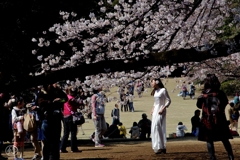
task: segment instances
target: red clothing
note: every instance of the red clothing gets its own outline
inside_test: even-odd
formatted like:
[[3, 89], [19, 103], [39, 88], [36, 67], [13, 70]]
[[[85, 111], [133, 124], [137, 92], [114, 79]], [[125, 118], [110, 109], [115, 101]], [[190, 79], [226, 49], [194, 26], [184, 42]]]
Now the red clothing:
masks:
[[63, 114], [65, 116], [70, 116], [71, 115], [71, 111], [76, 112], [77, 112], [77, 108], [78, 106], [76, 102], [74, 101], [74, 97], [70, 95], [67, 95], [68, 99], [68, 101], [64, 103], [64, 107]]

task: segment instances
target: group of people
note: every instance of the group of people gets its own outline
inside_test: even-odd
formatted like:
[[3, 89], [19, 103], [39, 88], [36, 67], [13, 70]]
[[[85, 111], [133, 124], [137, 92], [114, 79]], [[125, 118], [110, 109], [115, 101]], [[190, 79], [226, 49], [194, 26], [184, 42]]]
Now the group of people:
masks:
[[132, 94], [128, 92], [125, 93], [124, 91], [125, 90], [121, 91], [120, 96], [121, 112], [129, 112], [127, 111], [132, 112], [134, 112], [133, 100], [134, 98], [133, 94]]
[[138, 79], [135, 85], [134, 81], [129, 81], [131, 82], [127, 84], [125, 88], [125, 86], [119, 86], [118, 92], [120, 97], [121, 112], [134, 112], [135, 109], [134, 108], [133, 102], [134, 96], [134, 90], [136, 87], [136, 91], [137, 93], [139, 98], [141, 98], [143, 93], [145, 89], [144, 90], [144, 85], [143, 81], [139, 80]]
[[[19, 94], [11, 94], [10, 100], [7, 95], [2, 93], [0, 97], [1, 101], [1, 122], [3, 129], [7, 134], [3, 135], [3, 132], [0, 136], [0, 140], [1, 148], [4, 141], [13, 142], [14, 148], [18, 148], [20, 155], [18, 158], [18, 154], [14, 154], [14, 159], [23, 159], [24, 145], [26, 138], [30, 137], [32, 144], [34, 148], [34, 155], [32, 160], [39, 160], [60, 159], [60, 153], [67, 152], [66, 148], [69, 135], [71, 132], [71, 152], [81, 152], [77, 146], [77, 125], [73, 119], [73, 115], [80, 109], [84, 107], [83, 100], [88, 96], [84, 96], [81, 91], [71, 86], [64, 90], [56, 83], [52, 84], [49, 84], [33, 88], [26, 94], [23, 93]], [[30, 114], [36, 127], [33, 127], [31, 131], [27, 131], [25, 127], [25, 123], [26, 121], [25, 116]], [[62, 123], [64, 127], [64, 132], [61, 139]], [[13, 132], [13, 137], [9, 136]], [[5, 159], [1, 155], [0, 159]], [[39, 141], [41, 141], [41, 146], [39, 142]], [[59, 146], [60, 140], [61, 142]]]
[[[43, 86], [38, 92], [35, 103], [31, 108], [34, 110], [39, 107], [39, 120], [42, 137], [42, 156], [37, 145], [34, 142], [35, 150], [35, 155], [44, 160], [54, 159], [55, 160], [60, 159], [60, 153], [67, 152], [66, 147], [66, 142], [70, 133], [71, 133], [71, 152], [82, 152], [77, 148], [76, 137], [77, 126], [74, 122], [71, 115], [75, 113], [77, 108], [82, 102], [78, 100], [74, 88], [69, 87], [65, 92], [54, 84], [52, 84]], [[212, 160], [216, 159], [215, 155], [214, 144], [215, 141], [222, 141], [227, 152], [229, 159], [233, 160], [234, 157], [229, 139], [233, 138], [230, 132], [229, 125], [226, 118], [225, 112], [225, 108], [228, 103], [228, 99], [224, 92], [220, 90], [220, 83], [218, 79], [215, 75], [207, 75], [204, 81], [204, 87], [200, 97], [198, 97], [196, 107], [202, 110], [200, 125], [197, 123], [200, 114], [200, 110], [195, 110], [195, 116], [190, 121], [197, 126], [192, 128], [192, 132], [198, 136], [198, 140], [206, 142], [209, 155]], [[151, 112], [152, 120], [148, 120], [146, 114], [142, 114], [142, 121], [138, 123], [134, 122], [130, 130], [132, 138], [136, 138], [142, 134], [149, 138], [151, 134], [152, 148], [155, 154], [165, 154], [167, 151], [166, 140], [166, 119], [167, 109], [171, 103], [171, 99], [160, 78], [153, 78], [151, 81], [152, 90], [151, 94], [154, 98], [154, 103]], [[112, 125], [108, 127], [104, 117], [106, 97], [101, 86], [98, 86], [91, 97], [91, 114], [95, 129], [93, 141], [95, 142], [95, 147], [105, 147], [100, 141], [108, 134], [109, 136], [109, 128], [115, 129], [119, 130], [119, 134], [123, 136], [126, 134], [126, 129], [122, 123], [120, 123], [120, 117], [116, 118], [114, 112]], [[20, 158], [22, 158], [23, 152], [25, 132], [18, 126], [22, 126], [24, 120], [23, 116], [25, 111], [24, 107], [25, 102], [23, 97], [17, 95], [11, 98], [8, 103], [4, 103], [6, 107], [12, 105], [14, 106], [11, 111], [11, 117], [14, 134], [14, 146], [19, 147], [19, 151], [21, 152]], [[62, 120], [64, 124], [64, 134], [59, 147], [59, 143], [61, 132], [61, 124]], [[144, 119], [148, 127], [146, 130], [141, 129], [141, 123], [145, 127]], [[140, 135], [136, 132], [138, 126], [140, 129]], [[2, 132], [1, 134], [0, 140], [3, 140]], [[179, 123], [179, 126], [184, 124]]]
[[[144, 112], [142, 115], [142, 119], [137, 123], [138, 122], [133, 122], [133, 126], [131, 128], [129, 132], [131, 134], [130, 137], [136, 139], [134, 138], [139, 139], [137, 138], [143, 139], [150, 138], [151, 126], [151, 120], [148, 119], [146, 114]], [[112, 123], [113, 125], [116, 120], [120, 122], [121, 124], [120, 119], [120, 112], [118, 106], [118, 104], [115, 104], [115, 106], [113, 110], [111, 111]], [[126, 134], [123, 136], [126, 137]]]
[[178, 95], [178, 96], [182, 96], [184, 100], [185, 100], [187, 96], [190, 96], [190, 99], [194, 99], [195, 97], [195, 93], [196, 87], [192, 84], [194, 83], [190, 83], [189, 81], [188, 86], [184, 80], [183, 83], [181, 85], [181, 89], [179, 94]]
[[[207, 145], [208, 152], [211, 160], [215, 160], [216, 159], [214, 146], [214, 142], [221, 140], [227, 152], [229, 160], [233, 160], [234, 158], [232, 148], [229, 139], [233, 138], [230, 131], [228, 122], [225, 113], [225, 109], [228, 103], [228, 99], [225, 93], [222, 91], [220, 89], [221, 84], [217, 77], [213, 74], [208, 74], [204, 81], [204, 85], [203, 90], [200, 96], [198, 97], [196, 107], [202, 109], [201, 121], [198, 121], [199, 119], [200, 110], [195, 110], [195, 116], [191, 120], [192, 124], [195, 126], [192, 130], [193, 133], [198, 136], [198, 141], [206, 141]], [[152, 142], [152, 148], [156, 154], [166, 153], [166, 111], [170, 104], [171, 100], [169, 96], [167, 91], [163, 85], [160, 79], [153, 79], [151, 84], [154, 89], [151, 95], [155, 96], [154, 97], [154, 104], [151, 112], [152, 114], [152, 124], [151, 128]], [[182, 123], [178, 124], [182, 126]]]

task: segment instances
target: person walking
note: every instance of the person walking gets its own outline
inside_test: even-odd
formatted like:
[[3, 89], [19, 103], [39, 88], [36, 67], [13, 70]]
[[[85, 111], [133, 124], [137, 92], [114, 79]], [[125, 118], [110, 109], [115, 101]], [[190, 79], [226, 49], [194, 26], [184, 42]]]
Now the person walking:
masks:
[[197, 104], [196, 104], [199, 109], [202, 109], [201, 126], [199, 130], [198, 140], [207, 142], [207, 147], [209, 155], [211, 160], [216, 160], [214, 144], [214, 142], [218, 141], [222, 141], [223, 144], [228, 154], [228, 156], [229, 160], [233, 160], [235, 158], [234, 157], [231, 145], [229, 141], [229, 139], [233, 139], [228, 124], [225, 113], [225, 109], [227, 104], [228, 104], [228, 99], [226, 95], [220, 88], [221, 85], [218, 78], [213, 74], [208, 74], [205, 79], [204, 82], [204, 88], [201, 95], [199, 96], [197, 100]]
[[155, 153], [157, 154], [166, 153], [166, 140], [167, 142], [166, 135], [166, 108], [171, 104], [171, 100], [169, 96], [168, 92], [161, 81], [160, 77], [156, 79], [152, 79], [151, 82], [151, 86], [153, 87], [153, 91], [151, 93], [152, 96], [154, 96], [154, 104], [151, 112], [152, 118], [151, 130], [152, 142], [152, 147]]
[[95, 94], [91, 96], [92, 114], [92, 118], [94, 123], [95, 129], [95, 136], [93, 140], [95, 143], [95, 147], [104, 147], [103, 143], [102, 145], [100, 140], [106, 131], [107, 129], [107, 127], [104, 115], [105, 111], [105, 96], [103, 90], [102, 92], [102, 87], [98, 86], [95, 90]]

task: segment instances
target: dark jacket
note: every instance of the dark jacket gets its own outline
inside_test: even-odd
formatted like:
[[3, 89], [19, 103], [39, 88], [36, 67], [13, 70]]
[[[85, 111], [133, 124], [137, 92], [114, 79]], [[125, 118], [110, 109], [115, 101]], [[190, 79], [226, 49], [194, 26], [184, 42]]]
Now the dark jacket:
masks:
[[197, 130], [195, 129], [198, 128], [199, 128], [201, 123], [200, 122], [200, 117], [195, 115], [195, 117], [194, 115], [191, 119], [192, 128], [192, 132]]
[[202, 94], [206, 95], [210, 95], [213, 93], [217, 93], [216, 97], [218, 98], [220, 102], [218, 106], [219, 108], [218, 112], [214, 115], [210, 114], [210, 109], [207, 100], [201, 95], [197, 100], [197, 104], [196, 104], [199, 109], [202, 109], [201, 125], [199, 129], [199, 131], [198, 140], [203, 141], [220, 141], [226, 139], [232, 139], [232, 138], [228, 124], [225, 113], [225, 108], [228, 103], [228, 99], [224, 92], [220, 90], [218, 92], [214, 92], [210, 90], [206, 91], [203, 91]]
[[[62, 116], [62, 112], [64, 103], [68, 100], [68, 98], [66, 94], [59, 88], [51, 88], [48, 92], [44, 91], [41, 91], [38, 96], [38, 104], [41, 111], [41, 116], [42, 118], [47, 120], [51, 120], [53, 115], [57, 115]], [[60, 100], [58, 101], [53, 102], [55, 98], [60, 98]]]
[[112, 124], [105, 133], [104, 135], [109, 138], [121, 138], [120, 134], [120, 130], [119, 130], [117, 125], [116, 124]]
[[145, 118], [141, 119], [138, 123], [139, 128], [140, 128], [142, 133], [150, 133], [151, 131], [151, 120], [147, 119], [148, 118]]

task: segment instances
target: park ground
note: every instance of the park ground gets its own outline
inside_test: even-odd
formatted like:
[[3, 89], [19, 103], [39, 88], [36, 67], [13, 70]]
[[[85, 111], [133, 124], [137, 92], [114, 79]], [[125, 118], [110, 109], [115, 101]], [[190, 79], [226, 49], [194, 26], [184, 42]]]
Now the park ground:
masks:
[[[78, 133], [79, 148], [84, 152], [80, 153], [69, 153], [61, 154], [61, 160], [77, 160], [88, 159], [109, 160], [107, 159], [129, 160], [133, 159], [140, 160], [162, 159], [165, 160], [204, 160], [208, 159], [206, 144], [203, 142], [199, 142], [195, 137], [173, 138], [169, 138], [167, 144], [167, 154], [155, 155], [151, 147], [151, 141], [115, 141], [107, 141], [103, 143], [107, 146], [103, 148], [95, 148], [93, 143], [89, 140], [89, 136], [94, 132], [94, 126], [91, 119], [86, 119], [86, 123], [83, 125], [84, 135], [80, 129]], [[181, 97], [177, 96], [180, 90], [176, 88], [176, 79], [172, 78], [167, 79], [163, 79], [163, 82], [168, 91], [171, 98], [172, 102], [167, 111], [167, 137], [174, 132], [176, 132], [176, 127], [179, 121], [182, 121], [189, 130], [185, 132], [191, 132], [191, 124], [190, 120], [196, 109], [196, 99], [193, 100], [188, 97], [184, 101]], [[146, 113], [149, 119], [151, 119], [150, 113], [154, 100], [152, 96], [150, 96], [151, 88], [147, 88], [143, 94], [142, 98], [139, 98], [135, 91], [135, 97], [134, 102], [135, 112], [120, 112], [120, 120], [126, 128], [128, 133], [131, 126], [134, 121], [138, 122], [141, 118], [142, 113]], [[216, 148], [216, 155], [219, 160], [226, 160], [228, 159], [224, 148], [220, 141], [215, 144]], [[240, 160], [240, 137], [235, 137], [231, 142], [236, 160]], [[107, 122], [111, 124], [112, 120], [110, 115], [116, 101], [113, 101], [106, 104], [105, 117]], [[33, 148], [27, 148], [24, 156], [26, 160], [30, 160], [33, 155]], [[111, 91], [105, 94], [109, 97], [118, 97], [117, 88], [112, 88]], [[199, 86], [196, 85], [197, 89], [196, 94], [196, 98], [199, 94]], [[89, 143], [82, 143], [88, 139]], [[70, 147], [66, 149], [70, 152]], [[227, 105], [226, 110], [230, 107]], [[127, 137], [129, 140], [129, 133]]]
[[[79, 147], [82, 151], [82, 153], [61, 153], [61, 160], [94, 160], [92, 159], [99, 160], [205, 160], [210, 159], [207, 152], [206, 143], [198, 141], [195, 137], [186, 137], [180, 138], [169, 139], [167, 143], [167, 154], [162, 154], [156, 155], [153, 151], [151, 147], [151, 140], [145, 141], [136, 141], [114, 142], [106, 142], [105, 144], [106, 146], [102, 148], [95, 148], [93, 144], [89, 143], [89, 144], [80, 145]], [[215, 146], [216, 156], [218, 160], [227, 160], [228, 158], [225, 150], [221, 142], [215, 142]], [[234, 154], [236, 160], [240, 160], [240, 138], [237, 137], [229, 141], [231, 142]], [[33, 149], [29, 148], [25, 150], [24, 156], [25, 160], [30, 160], [33, 155]], [[70, 150], [70, 148], [67, 149]]]

